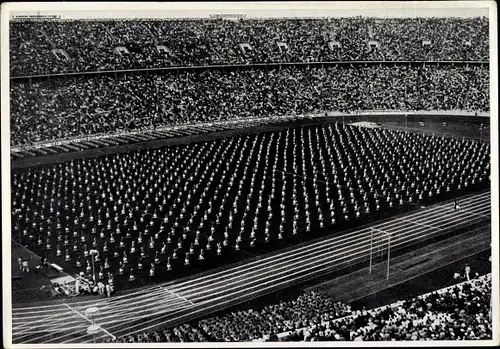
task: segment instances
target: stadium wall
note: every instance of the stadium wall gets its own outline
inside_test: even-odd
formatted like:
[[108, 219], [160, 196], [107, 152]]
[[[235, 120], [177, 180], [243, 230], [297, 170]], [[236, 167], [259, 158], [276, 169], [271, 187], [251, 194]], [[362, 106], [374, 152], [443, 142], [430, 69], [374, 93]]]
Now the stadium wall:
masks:
[[413, 65], [417, 66], [426, 64], [431, 65], [452, 65], [489, 65], [489, 61], [395, 61], [337, 61], [315, 62], [299, 62], [277, 63], [253, 63], [249, 64], [217, 65], [191, 66], [164, 67], [158, 68], [142, 68], [122, 70], [106, 70], [82, 72], [73, 72], [49, 74], [22, 76], [10, 76], [10, 80], [17, 81], [44, 80], [52, 78], [65, 78], [73, 76], [104, 75], [130, 74], [139, 73], [147, 73], [170, 72], [217, 69], [221, 70], [232, 69], [253, 69], [257, 68], [268, 69], [278, 69], [282, 67], [297, 66], [323, 67], [328, 66], [344, 66], [348, 67], [352, 66], [385, 65]]
[[[404, 116], [449, 117], [469, 117], [489, 118], [490, 112], [477, 112], [472, 111], [458, 110], [410, 111], [378, 110], [364, 110], [349, 113], [335, 112], [329, 112], [305, 115], [281, 116], [266, 118], [269, 123], [279, 120], [294, 120], [298, 118], [307, 118], [316, 119], [326, 117], [359, 116], [390, 116], [399, 117]], [[27, 150], [45, 148], [53, 146], [76, 143], [88, 140], [94, 140], [110, 138], [120, 136], [139, 134], [143, 132], [147, 132], [152, 130], [141, 130], [128, 132], [112, 133], [97, 134], [84, 137], [76, 137], [47, 142], [40, 142], [29, 145], [11, 147], [11, 152], [19, 152]], [[243, 121], [247, 121], [262, 120], [262, 118], [248, 118], [246, 119], [235, 119], [228, 121], [224, 121], [208, 123], [202, 123], [188, 124], [177, 126], [168, 126], [154, 129], [161, 131], [167, 131], [180, 130], [192, 127], [198, 127], [218, 125], [239, 124]]]

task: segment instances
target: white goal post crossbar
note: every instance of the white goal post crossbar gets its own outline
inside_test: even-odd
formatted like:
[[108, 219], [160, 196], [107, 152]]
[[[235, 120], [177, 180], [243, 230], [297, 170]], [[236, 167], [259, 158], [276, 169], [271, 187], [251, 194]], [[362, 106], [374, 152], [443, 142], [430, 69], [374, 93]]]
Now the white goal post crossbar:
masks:
[[[379, 228], [374, 227], [370, 227], [370, 248], [369, 271], [370, 275], [372, 273], [373, 259], [373, 251], [374, 245], [373, 247], [374, 238], [373, 240], [374, 233], [382, 233], [378, 236], [382, 236], [385, 235], [387, 238], [387, 263], [386, 278], [388, 281], [389, 277], [390, 259], [390, 255], [391, 239], [392, 233]], [[381, 246], [385, 245], [385, 244], [382, 240]]]

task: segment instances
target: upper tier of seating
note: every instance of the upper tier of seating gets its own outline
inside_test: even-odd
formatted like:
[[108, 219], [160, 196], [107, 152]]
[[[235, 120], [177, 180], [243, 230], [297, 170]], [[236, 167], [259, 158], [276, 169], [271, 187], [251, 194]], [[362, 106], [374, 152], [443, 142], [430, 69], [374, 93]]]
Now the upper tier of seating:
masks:
[[87, 20], [12, 21], [10, 27], [10, 52], [11, 72], [13, 76], [159, 67], [287, 62], [384, 60], [393, 61], [463, 61], [468, 60], [487, 61], [489, 57], [489, 18], [399, 18], [381, 19], [361, 17], [341, 18], [292, 19], [288, 18], [270, 19], [247, 19], [234, 21], [221, 19]]

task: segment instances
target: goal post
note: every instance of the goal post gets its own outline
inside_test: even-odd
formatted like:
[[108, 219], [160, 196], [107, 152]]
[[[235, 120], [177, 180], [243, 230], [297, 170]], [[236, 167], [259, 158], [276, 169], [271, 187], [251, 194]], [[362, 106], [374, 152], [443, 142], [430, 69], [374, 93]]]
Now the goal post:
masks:
[[[370, 230], [370, 243], [369, 266], [369, 273], [372, 274], [373, 264], [373, 260], [374, 238], [374, 233], [378, 233], [385, 236], [387, 239], [387, 258], [386, 277], [387, 281], [389, 279], [390, 271], [390, 261], [391, 239], [392, 233], [375, 227], [371, 227]], [[386, 243], [382, 240], [381, 244], [382, 246]]]

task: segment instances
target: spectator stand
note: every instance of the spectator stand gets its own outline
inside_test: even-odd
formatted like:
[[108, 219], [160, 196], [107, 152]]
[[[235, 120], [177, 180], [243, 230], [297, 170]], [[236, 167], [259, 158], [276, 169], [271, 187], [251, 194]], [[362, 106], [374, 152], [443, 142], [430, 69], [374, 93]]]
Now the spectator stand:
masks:
[[291, 299], [280, 300], [279, 302], [260, 307], [231, 312], [201, 320], [197, 323], [197, 327], [201, 329], [208, 335], [216, 341], [258, 341], [262, 333], [278, 333], [285, 329], [293, 329], [301, 326], [301, 324], [313, 322], [322, 319], [335, 319], [351, 312], [350, 305], [335, 301], [331, 298], [320, 293], [308, 291]]
[[[11, 72], [16, 75], [33, 73], [34, 66], [38, 72], [53, 73], [96, 70], [174, 66], [205, 66], [221, 63], [225, 64], [324, 61], [338, 59], [342, 61], [379, 60], [484, 60], [488, 58], [488, 18], [451, 19], [452, 31], [448, 19], [406, 18], [380, 20], [364, 17], [342, 18], [279, 18], [265, 19], [255, 18], [231, 20], [211, 19], [140, 20], [93, 20], [11, 21], [11, 62], [17, 63], [12, 65]], [[64, 58], [52, 53], [54, 49], [66, 50], [67, 54]], [[129, 53], [123, 56], [116, 53], [116, 47], [125, 47]], [[241, 50], [238, 46], [246, 44], [253, 48]], [[158, 50], [158, 46], [166, 46], [168, 52]], [[439, 37], [434, 33], [443, 33]]]
[[[358, 317], [366, 313], [377, 314], [389, 308], [396, 310], [402, 306], [406, 301], [399, 301], [392, 304], [365, 311], [353, 311], [353, 314], [333, 320], [321, 322], [321, 326], [328, 326], [333, 329], [333, 325], [344, 322], [348, 320], [352, 322]], [[456, 288], [460, 288], [464, 285], [469, 284], [473, 285], [482, 283], [491, 285], [491, 273], [481, 276], [480, 277], [459, 283], [442, 289], [424, 294], [417, 297], [415, 299], [425, 300], [432, 295], [442, 295], [450, 292]], [[312, 326], [301, 328], [294, 331], [283, 332], [277, 335], [278, 341], [288, 341], [292, 335], [300, 333], [311, 332], [319, 326], [317, 325], [312, 325]], [[264, 337], [259, 341], [265, 341]], [[487, 304], [491, 307], [491, 303]], [[490, 315], [490, 320], [491, 318], [491, 312]]]
[[[11, 141], [14, 146], [45, 142], [56, 142], [63, 138], [77, 138], [120, 132], [137, 132], [181, 125], [252, 118], [285, 117], [289, 115], [306, 115], [328, 111], [349, 112], [359, 110], [451, 110], [469, 108], [470, 112], [489, 110], [488, 94], [483, 87], [488, 85], [488, 70], [478, 66], [472, 73], [462, 66], [441, 66], [433, 65], [412, 67], [408, 65], [355, 67], [325, 66], [302, 68], [290, 65], [279, 69], [221, 70], [209, 70], [154, 76], [137, 74], [115, 77], [96, 75], [88, 78], [73, 77], [58, 81], [24, 82], [11, 84], [12, 105], [11, 110]], [[122, 142], [130, 142], [130, 138], [140, 141], [150, 136], [138, 133], [123, 136]], [[69, 144], [54, 144], [56, 151], [74, 151]], [[469, 103], [468, 91], [472, 88], [478, 91], [473, 103]], [[29, 145], [25, 150], [30, 157], [33, 151]], [[387, 81], [396, 81], [401, 83], [388, 85]], [[89, 142], [106, 142], [101, 138]]]

